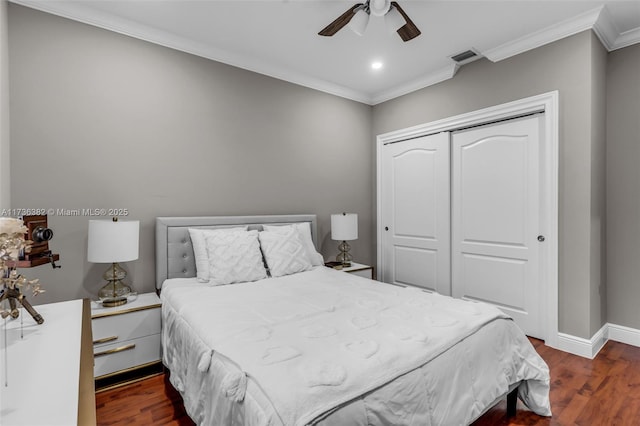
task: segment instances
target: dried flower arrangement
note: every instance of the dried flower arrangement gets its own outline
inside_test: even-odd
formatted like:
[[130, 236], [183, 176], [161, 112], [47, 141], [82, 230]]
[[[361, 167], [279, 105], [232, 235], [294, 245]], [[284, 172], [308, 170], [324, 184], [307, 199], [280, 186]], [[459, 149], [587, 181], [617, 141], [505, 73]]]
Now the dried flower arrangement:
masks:
[[[21, 252], [29, 253], [32, 242], [25, 239], [27, 228], [21, 219], [4, 217], [0, 221], [0, 268], [1, 272], [0, 279], [0, 315], [3, 319], [8, 317], [17, 318], [19, 314], [17, 303], [21, 304], [31, 315], [38, 324], [45, 322], [42, 318], [25, 299], [22, 290], [30, 288], [34, 297], [44, 291], [40, 286], [38, 279], [29, 280], [17, 272], [17, 265]], [[8, 302], [9, 308], [5, 307]]]

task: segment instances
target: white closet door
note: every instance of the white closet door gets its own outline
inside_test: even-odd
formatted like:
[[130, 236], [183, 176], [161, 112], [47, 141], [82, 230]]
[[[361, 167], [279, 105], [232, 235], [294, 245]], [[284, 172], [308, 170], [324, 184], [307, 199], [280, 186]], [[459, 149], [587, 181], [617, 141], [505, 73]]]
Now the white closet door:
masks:
[[540, 244], [538, 237], [540, 227], [539, 168], [539, 154], [542, 120], [539, 115], [455, 132], [452, 137], [452, 290], [455, 297], [485, 301], [494, 304], [513, 317], [526, 334], [536, 337], [544, 335], [540, 308], [541, 294], [539, 263]]
[[380, 225], [382, 234], [382, 260], [383, 282], [414, 285], [450, 296], [450, 207], [449, 194], [450, 182], [449, 133], [447, 132], [390, 144], [383, 146], [381, 193], [383, 206]]

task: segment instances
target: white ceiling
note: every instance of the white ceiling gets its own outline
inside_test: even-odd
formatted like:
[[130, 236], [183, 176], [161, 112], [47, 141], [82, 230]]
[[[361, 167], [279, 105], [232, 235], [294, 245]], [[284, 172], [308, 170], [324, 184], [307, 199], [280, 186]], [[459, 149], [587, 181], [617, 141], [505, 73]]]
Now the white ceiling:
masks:
[[[549, 1], [504, 0], [500, 1], [462, 0], [398, 0], [401, 5], [423, 34], [405, 44], [397, 34], [387, 32], [382, 18], [372, 16], [365, 34], [359, 37], [346, 26], [331, 38], [317, 35], [320, 30], [360, 0], [231, 0], [10, 0], [13, 2], [278, 78], [369, 104], [375, 104], [452, 77], [458, 68], [449, 56], [471, 49], [495, 62], [592, 27], [609, 51], [640, 42], [640, 0], [610, 1], [553, 0]], [[370, 65], [375, 59], [384, 63], [380, 70], [372, 70]]]

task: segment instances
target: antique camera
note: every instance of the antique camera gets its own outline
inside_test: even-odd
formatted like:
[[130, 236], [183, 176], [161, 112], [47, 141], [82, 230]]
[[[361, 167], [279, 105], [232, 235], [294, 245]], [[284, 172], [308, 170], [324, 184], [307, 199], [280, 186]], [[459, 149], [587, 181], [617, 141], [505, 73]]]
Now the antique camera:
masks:
[[36, 266], [51, 262], [54, 269], [60, 267], [55, 265], [55, 261], [59, 260], [59, 254], [53, 254], [49, 247], [49, 242], [53, 237], [53, 232], [48, 226], [47, 219], [47, 215], [30, 215], [21, 217], [27, 229], [25, 239], [33, 241], [30, 251], [23, 254], [20, 259], [21, 267], [29, 267]]

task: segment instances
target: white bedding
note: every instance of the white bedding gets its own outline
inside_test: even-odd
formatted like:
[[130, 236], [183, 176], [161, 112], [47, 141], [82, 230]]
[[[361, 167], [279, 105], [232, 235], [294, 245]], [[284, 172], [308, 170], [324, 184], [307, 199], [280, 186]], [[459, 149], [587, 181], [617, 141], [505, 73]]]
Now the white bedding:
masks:
[[547, 367], [518, 328], [498, 310], [485, 304], [465, 302], [413, 289], [387, 285], [323, 267], [316, 267], [312, 271], [249, 283], [213, 287], [190, 279], [171, 279], [163, 283], [163, 359], [171, 374], [171, 381], [183, 395], [187, 412], [200, 425], [301, 425], [316, 423], [325, 425], [366, 424], [458, 425], [470, 423], [488, 408], [514, 384], [525, 380], [519, 391], [521, 400], [540, 415], [550, 415], [548, 396], [549, 378]]

